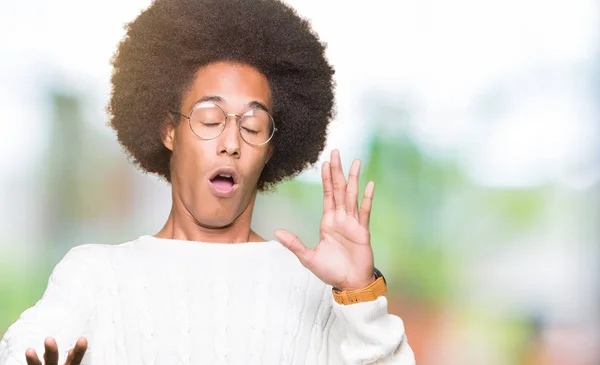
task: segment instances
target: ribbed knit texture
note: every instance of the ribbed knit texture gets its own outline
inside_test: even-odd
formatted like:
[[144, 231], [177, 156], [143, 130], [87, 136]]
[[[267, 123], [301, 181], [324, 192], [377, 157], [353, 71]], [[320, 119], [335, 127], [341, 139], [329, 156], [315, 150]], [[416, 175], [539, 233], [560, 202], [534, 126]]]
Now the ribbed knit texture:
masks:
[[134, 241], [119, 245], [84, 245], [72, 249], [54, 269], [43, 297], [35, 306], [25, 311], [16, 323], [11, 326], [0, 343], [0, 365], [26, 364], [24, 355], [27, 348], [35, 348], [39, 356], [43, 355], [43, 339], [50, 336], [57, 340], [62, 365], [68, 351], [80, 336], [86, 336], [90, 345], [83, 362], [88, 365], [271, 364], [364, 364], [373, 363], [407, 365], [414, 364], [414, 356], [405, 339], [403, 323], [398, 317], [388, 314], [386, 297], [381, 297], [376, 301], [343, 306], [333, 302], [331, 289], [300, 264], [297, 258], [277, 241], [236, 244], [221, 244], [162, 239], [144, 236]]

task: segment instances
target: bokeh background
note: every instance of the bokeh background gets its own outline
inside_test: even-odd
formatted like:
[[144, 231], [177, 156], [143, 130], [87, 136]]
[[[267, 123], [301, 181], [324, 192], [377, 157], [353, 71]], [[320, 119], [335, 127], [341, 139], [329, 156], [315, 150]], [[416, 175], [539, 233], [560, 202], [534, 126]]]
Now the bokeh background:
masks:
[[[288, 2], [312, 22], [321, 39], [328, 43], [328, 57], [337, 70], [337, 118], [332, 124], [324, 157], [334, 148], [339, 148], [347, 172], [353, 158], [364, 159], [361, 187], [369, 180], [376, 180], [372, 233], [377, 266], [388, 276], [391, 311], [405, 319], [409, 342], [415, 350], [418, 365], [600, 364], [600, 19], [600, 4], [593, 0], [400, 0], [342, 1], [294, 0]], [[110, 59], [124, 28], [151, 0], [105, 1], [46, 0], [0, 1], [0, 334], [42, 295], [52, 268], [71, 247], [86, 243], [121, 243], [159, 230], [170, 209], [169, 186], [153, 176], [140, 173], [129, 164], [107, 124], [105, 108], [109, 95]], [[297, 233], [306, 242], [317, 242], [322, 198], [317, 166], [293, 181], [284, 183], [274, 193], [260, 197], [254, 214], [254, 229], [271, 239], [273, 230], [283, 226]]]

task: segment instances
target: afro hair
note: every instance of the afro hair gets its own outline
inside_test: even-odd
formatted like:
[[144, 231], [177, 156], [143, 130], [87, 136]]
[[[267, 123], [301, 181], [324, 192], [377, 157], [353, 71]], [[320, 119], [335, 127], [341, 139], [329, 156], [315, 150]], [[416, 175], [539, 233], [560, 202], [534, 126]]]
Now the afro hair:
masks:
[[273, 117], [277, 125], [277, 131], [271, 143], [274, 148], [273, 156], [264, 168], [258, 182], [258, 190], [263, 191], [284, 179], [291, 178], [316, 162], [325, 145], [328, 125], [334, 114], [334, 70], [325, 58], [325, 45], [321, 43], [307, 21], [303, 19], [289, 6], [277, 0], [156, 0], [126, 27], [126, 35], [121, 41], [111, 61], [113, 67], [111, 96], [108, 106], [109, 124], [116, 132], [118, 140], [132, 161], [144, 171], [158, 174], [170, 182], [170, 151], [162, 143], [161, 132], [166, 123], [178, 123], [169, 118], [169, 111], [180, 110], [183, 97], [200, 67], [219, 61], [229, 61], [253, 66], [266, 76], [271, 86], [273, 98]]

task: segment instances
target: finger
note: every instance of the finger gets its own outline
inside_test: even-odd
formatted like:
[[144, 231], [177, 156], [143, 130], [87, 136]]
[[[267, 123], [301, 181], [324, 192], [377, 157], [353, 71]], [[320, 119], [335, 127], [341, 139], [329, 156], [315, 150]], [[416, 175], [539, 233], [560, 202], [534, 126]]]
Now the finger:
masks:
[[345, 204], [346, 182], [341, 164], [340, 154], [338, 150], [333, 150], [331, 153], [331, 170], [332, 176], [335, 207], [336, 210], [345, 210]]
[[67, 358], [66, 365], [80, 365], [82, 361], [88, 346], [86, 337], [80, 337], [76, 343], [74, 349], [70, 350]]
[[74, 349], [70, 349], [72, 350], [69, 350], [65, 363], [65, 365], [72, 365], [73, 363]]
[[280, 229], [275, 231], [274, 235], [279, 241], [293, 253], [297, 256], [299, 260], [307, 269], [310, 264], [312, 257], [313, 251], [307, 248], [296, 235], [292, 234], [292, 233], [282, 229]]
[[369, 229], [369, 224], [373, 198], [374, 194], [374, 182], [370, 181], [367, 185], [364, 192], [363, 199], [361, 203], [359, 214], [359, 221], [361, 225], [365, 228]]
[[323, 186], [324, 202], [323, 210], [324, 208], [324, 213], [331, 212], [335, 211], [335, 206], [333, 192], [333, 187], [331, 170], [331, 166], [328, 162], [324, 162], [322, 166], [322, 180]]
[[35, 350], [31, 348], [29, 349], [27, 349], [25, 355], [26, 357], [27, 365], [42, 365], [42, 364]]
[[49, 337], [45, 339], [44, 344], [45, 348], [44, 359], [44, 364], [47, 365], [57, 365], [59, 356], [58, 353], [58, 347], [56, 341], [51, 337]]
[[348, 183], [346, 190], [346, 195], [345, 199], [346, 203], [346, 210], [349, 215], [353, 216], [358, 220], [358, 182], [360, 170], [360, 160], [354, 160], [351, 166], [349, 174]]

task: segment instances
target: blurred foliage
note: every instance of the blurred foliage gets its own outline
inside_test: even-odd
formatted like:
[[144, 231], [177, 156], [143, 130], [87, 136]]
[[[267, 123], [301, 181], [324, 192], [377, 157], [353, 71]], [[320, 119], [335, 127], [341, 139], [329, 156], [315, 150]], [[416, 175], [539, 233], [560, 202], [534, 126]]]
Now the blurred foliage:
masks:
[[[539, 223], [543, 215], [549, 194], [543, 189], [513, 190], [485, 189], [475, 185], [464, 175], [457, 162], [449, 158], [442, 160], [429, 156], [413, 141], [406, 135], [385, 136], [381, 133], [375, 133], [371, 141], [367, 160], [363, 165], [360, 186], [371, 180], [376, 182], [375, 196], [371, 222], [372, 237], [377, 266], [385, 272], [392, 289], [427, 302], [441, 304], [448, 301], [460, 287], [460, 267], [463, 263], [456, 256], [456, 250], [462, 246], [471, 246], [473, 242], [465, 242], [465, 230], [478, 230], [473, 225], [481, 224], [481, 229], [488, 233], [517, 235]], [[317, 212], [322, 210], [322, 189], [320, 185], [291, 180], [283, 184], [277, 191], [301, 212]], [[311, 237], [313, 242], [317, 239], [317, 232], [310, 233], [305, 230], [303, 235]], [[312, 226], [318, 227], [318, 220], [314, 219]], [[490, 243], [481, 241], [481, 247]]]
[[376, 135], [371, 145], [370, 157], [366, 167], [364, 179], [377, 181], [377, 198], [371, 221], [374, 246], [382, 267], [394, 278], [390, 285], [396, 285], [410, 296], [436, 302], [443, 301], [449, 289], [449, 278], [452, 274], [451, 264], [445, 258], [443, 247], [448, 239], [443, 223], [441, 206], [448, 188], [459, 178], [452, 163], [444, 164], [428, 158], [408, 137], [400, 137], [384, 139]]
[[[15, 262], [11, 262], [11, 256], [0, 257], [0, 337], [11, 324], [15, 322], [21, 313], [27, 308], [32, 306], [40, 299], [47, 284], [49, 276], [52, 270], [50, 262], [38, 259], [29, 261], [26, 268], [16, 266]], [[48, 251], [42, 248], [41, 251]]]
[[[462, 330], [480, 336], [475, 340], [491, 344], [511, 363], [516, 363], [527, 353], [527, 339], [531, 338], [533, 325], [527, 318], [507, 318], [463, 304], [459, 298], [468, 287], [465, 283], [465, 265], [472, 256], [487, 246], [510, 241], [540, 227], [548, 207], [550, 192], [545, 188], [525, 189], [496, 189], [477, 186], [466, 174], [456, 158], [451, 155], [432, 155], [416, 142], [401, 127], [389, 125], [386, 120], [406, 121], [411, 113], [392, 105], [381, 105], [371, 111], [374, 126], [368, 146], [367, 158], [363, 162], [359, 186], [364, 187], [369, 180], [375, 181], [375, 195], [371, 220], [371, 231], [376, 264], [386, 275], [392, 296], [431, 311], [431, 319], [449, 311]], [[45, 199], [42, 205], [45, 226], [41, 229], [46, 241], [27, 269], [17, 266], [4, 257], [0, 268], [0, 335], [24, 309], [33, 305], [43, 293], [53, 263], [57, 262], [69, 247], [86, 241], [80, 238], [90, 235], [90, 229], [110, 231], [103, 233], [105, 238], [129, 237], [134, 230], [123, 227], [133, 221], [135, 184], [130, 171], [121, 170], [115, 162], [117, 157], [104, 149], [105, 142], [85, 127], [81, 101], [74, 96], [54, 92], [51, 97], [55, 112], [49, 151], [44, 162], [43, 185]], [[293, 180], [281, 184], [273, 195], [267, 194], [266, 214], [262, 214], [257, 204], [256, 220], [266, 220], [274, 207], [302, 239], [308, 243], [318, 241], [318, 229], [322, 207], [322, 184]]]

